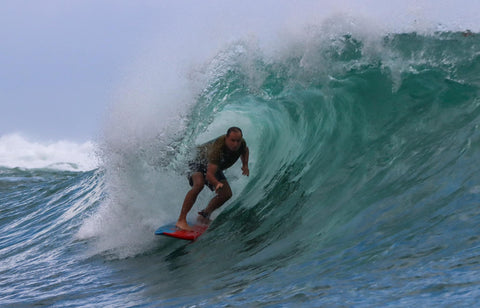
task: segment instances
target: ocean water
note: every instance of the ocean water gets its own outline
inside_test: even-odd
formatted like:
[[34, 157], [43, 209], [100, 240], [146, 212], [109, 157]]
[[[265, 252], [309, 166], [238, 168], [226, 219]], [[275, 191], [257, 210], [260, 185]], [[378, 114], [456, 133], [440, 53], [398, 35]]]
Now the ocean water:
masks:
[[[187, 307], [346, 307], [474, 307], [480, 300], [480, 34], [459, 32], [401, 33], [378, 36], [349, 32], [315, 31], [276, 50], [265, 50], [251, 39], [230, 43], [191, 75], [192, 102], [170, 110], [159, 125], [154, 117], [165, 110], [159, 102], [149, 102], [147, 108], [130, 113], [128, 122], [123, 111], [114, 113], [97, 145], [75, 146], [28, 144], [18, 136], [0, 139], [0, 156], [5, 162], [0, 170], [0, 306]], [[223, 133], [232, 125], [240, 126], [250, 149], [250, 177], [242, 177], [239, 163], [226, 172], [235, 196], [217, 213], [209, 231], [193, 243], [154, 236], [156, 227], [176, 220], [188, 185], [184, 172], [193, 146]], [[12, 143], [32, 149], [30, 157], [7, 154]], [[209, 201], [213, 194], [204, 189], [193, 209], [191, 217]], [[73, 153], [93, 151], [98, 162], [87, 155], [72, 158], [67, 149]], [[59, 147], [66, 148], [64, 156], [52, 157]]]

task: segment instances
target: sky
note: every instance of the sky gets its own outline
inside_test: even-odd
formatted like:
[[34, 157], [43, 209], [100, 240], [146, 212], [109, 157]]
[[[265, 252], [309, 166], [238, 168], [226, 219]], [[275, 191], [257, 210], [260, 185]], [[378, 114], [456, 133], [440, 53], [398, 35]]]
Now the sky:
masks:
[[315, 1], [246, 0], [242, 1], [216, 0], [193, 1], [147, 0], [126, 1], [122, 0], [44, 0], [40, 1], [2, 0], [0, 4], [0, 135], [21, 134], [35, 140], [69, 140], [80, 142], [97, 139], [101, 133], [106, 118], [120, 96], [128, 92], [124, 87], [140, 87], [136, 91], [151, 91], [159, 82], [164, 84], [164, 88], [174, 81], [179, 74], [185, 74], [187, 66], [201, 63], [228, 42], [252, 34], [262, 40], [280, 40], [281, 33], [299, 31], [309, 23], [317, 23], [336, 13], [345, 13], [373, 20], [380, 27], [411, 31], [418, 23], [442, 24], [455, 29], [478, 31], [477, 15], [480, 4], [473, 5], [466, 0], [396, 1], [353, 0]]

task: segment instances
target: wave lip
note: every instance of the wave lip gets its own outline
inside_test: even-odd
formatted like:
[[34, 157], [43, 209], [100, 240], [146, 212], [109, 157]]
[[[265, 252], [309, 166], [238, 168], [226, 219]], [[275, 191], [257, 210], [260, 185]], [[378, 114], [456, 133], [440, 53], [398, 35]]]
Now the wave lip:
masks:
[[88, 171], [98, 168], [99, 162], [96, 153], [97, 145], [89, 140], [83, 143], [76, 143], [71, 141], [37, 142], [32, 141], [19, 134], [14, 134], [8, 134], [0, 136], [0, 167], [13, 168], [36, 169], [47, 169], [71, 171]]

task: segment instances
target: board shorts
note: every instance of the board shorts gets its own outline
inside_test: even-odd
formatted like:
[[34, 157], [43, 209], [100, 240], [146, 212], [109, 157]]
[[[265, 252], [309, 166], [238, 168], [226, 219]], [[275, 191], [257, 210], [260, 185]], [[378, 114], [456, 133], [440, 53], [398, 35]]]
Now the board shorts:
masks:
[[[189, 182], [190, 186], [194, 187], [193, 186], [193, 181], [192, 177], [193, 173], [199, 172], [202, 173], [205, 181], [205, 185], [212, 191], [215, 191], [215, 187], [210, 183], [208, 181], [206, 178], [207, 169], [207, 165], [202, 163], [196, 162], [190, 162], [189, 165], [189, 171], [187, 175]], [[219, 181], [227, 180], [222, 170], [218, 169], [216, 173], [215, 174], [215, 178]]]

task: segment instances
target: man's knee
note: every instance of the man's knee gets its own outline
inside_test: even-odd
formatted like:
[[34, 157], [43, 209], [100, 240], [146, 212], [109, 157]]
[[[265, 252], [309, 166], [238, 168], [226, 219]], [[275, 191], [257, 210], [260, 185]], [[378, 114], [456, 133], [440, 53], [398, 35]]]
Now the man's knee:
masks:
[[191, 190], [198, 194], [202, 191], [204, 187], [204, 183], [202, 182], [195, 182], [197, 183], [193, 183], [195, 184], [193, 185]]
[[192, 176], [192, 188], [191, 190], [198, 194], [199, 193], [203, 190], [205, 183], [205, 181], [202, 174], [200, 173], [194, 173]]
[[224, 189], [221, 192], [220, 197], [225, 201], [229, 200], [232, 196], [232, 192], [230, 188], [228, 187]]

